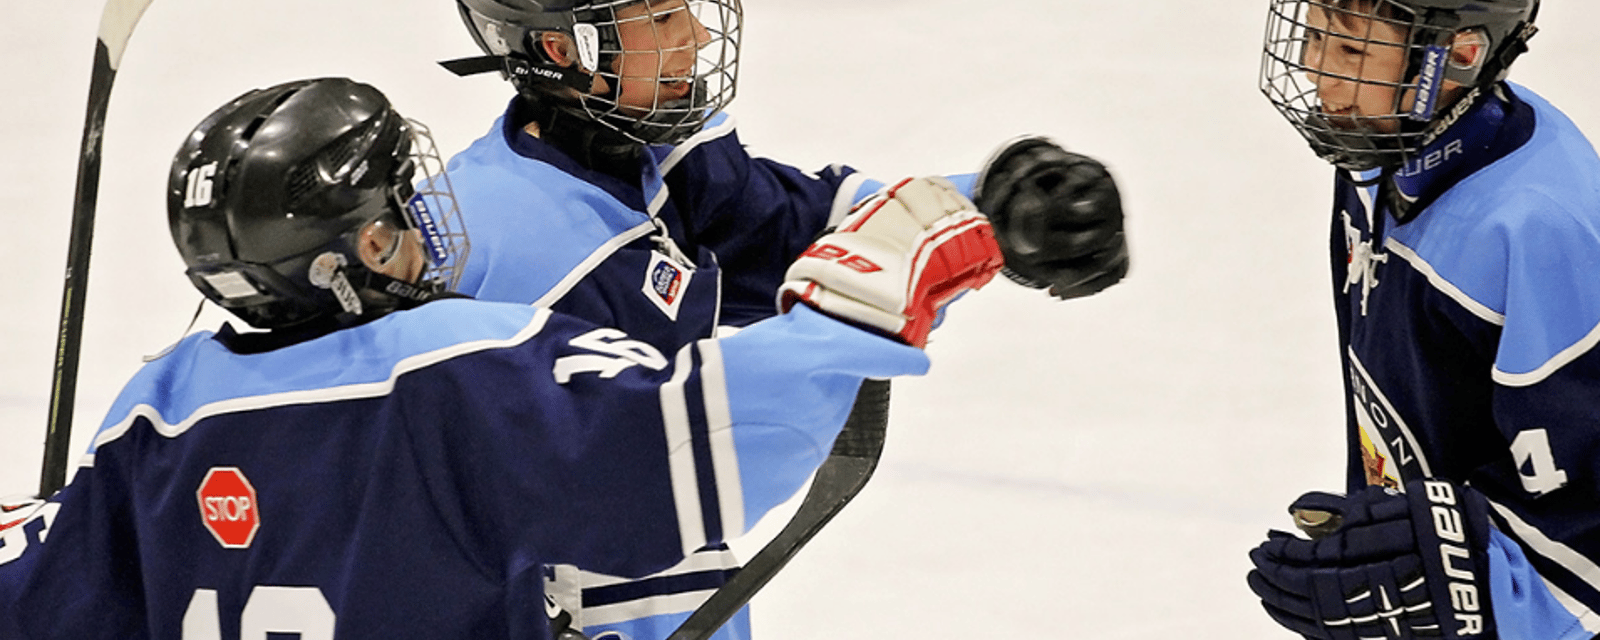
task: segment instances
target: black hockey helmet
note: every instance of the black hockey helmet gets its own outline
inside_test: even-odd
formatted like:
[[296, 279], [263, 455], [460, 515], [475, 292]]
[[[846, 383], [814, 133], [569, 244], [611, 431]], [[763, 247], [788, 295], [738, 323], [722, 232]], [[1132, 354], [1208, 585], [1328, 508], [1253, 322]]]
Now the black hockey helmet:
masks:
[[[341, 77], [290, 82], [244, 94], [211, 113], [189, 135], [174, 158], [168, 181], [168, 226], [194, 285], [210, 300], [257, 328], [283, 328], [330, 316], [349, 323], [377, 316], [408, 302], [420, 302], [454, 286], [469, 249], [442, 164], [427, 129], [398, 115], [381, 91]], [[417, 282], [401, 282], [367, 270], [356, 249], [359, 230], [376, 219], [421, 233], [427, 265]]]
[[[1271, 0], [1264, 49], [1260, 87], [1275, 107], [1293, 124], [1319, 156], [1342, 168], [1357, 170], [1401, 166], [1452, 124], [1461, 113], [1456, 107], [1471, 104], [1490, 86], [1504, 79], [1513, 61], [1527, 50], [1527, 41], [1534, 33], [1539, 0]], [[1403, 47], [1406, 67], [1397, 81], [1381, 81], [1310, 65], [1308, 55], [1322, 56], [1329, 43], [1353, 43], [1373, 47]], [[1360, 90], [1393, 92], [1392, 110], [1387, 114], [1345, 118], [1326, 114], [1318, 86], [1319, 81], [1356, 83]], [[1450, 59], [1450, 52], [1458, 34], [1478, 38], [1482, 53], [1467, 65]], [[1439, 99], [1443, 83], [1448, 80], [1467, 87], [1452, 104]], [[1400, 33], [1397, 43], [1374, 35], [1375, 24]], [[1359, 34], [1329, 24], [1367, 25]], [[1381, 119], [1399, 123], [1384, 130], [1371, 126]]]
[[[677, 144], [692, 135], [733, 100], [736, 91], [742, 23], [741, 0], [457, 0], [460, 16], [485, 56], [443, 62], [444, 67], [460, 75], [498, 70], [519, 92], [536, 100], [557, 99], [579, 117], [596, 122], [640, 144]], [[644, 22], [669, 11], [689, 11], [704, 28], [710, 39], [693, 43], [697, 50], [695, 66], [681, 77], [661, 76], [662, 80], [688, 82], [693, 90], [683, 99], [658, 98], [646, 114], [623, 109], [616, 95], [623, 79], [615, 63], [624, 54], [662, 56], [667, 50], [624, 51], [617, 26], [630, 21]], [[547, 56], [539, 39], [544, 32], [562, 34], [571, 41], [577, 64], [561, 64]], [[618, 13], [628, 7], [648, 3], [650, 11], [634, 17], [619, 17]], [[596, 75], [605, 80], [606, 91], [591, 92]], [[571, 89], [581, 98], [570, 100]]]

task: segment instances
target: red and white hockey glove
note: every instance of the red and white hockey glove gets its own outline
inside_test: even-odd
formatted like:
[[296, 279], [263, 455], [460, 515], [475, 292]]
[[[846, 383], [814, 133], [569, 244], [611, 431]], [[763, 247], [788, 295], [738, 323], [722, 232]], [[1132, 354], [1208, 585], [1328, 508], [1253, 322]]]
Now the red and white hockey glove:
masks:
[[882, 191], [857, 206], [836, 229], [815, 241], [790, 267], [778, 296], [779, 308], [786, 312], [799, 301], [830, 315], [882, 331], [912, 346], [924, 347], [940, 308], [963, 292], [985, 286], [1003, 266], [1003, 258], [988, 219], [948, 181], [940, 177], [907, 179]]

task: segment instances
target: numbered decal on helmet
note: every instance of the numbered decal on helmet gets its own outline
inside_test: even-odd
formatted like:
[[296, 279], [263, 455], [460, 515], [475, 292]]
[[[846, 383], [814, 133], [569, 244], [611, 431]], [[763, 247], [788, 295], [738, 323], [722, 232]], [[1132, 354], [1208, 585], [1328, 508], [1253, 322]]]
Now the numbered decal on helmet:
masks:
[[211, 205], [213, 201], [213, 181], [218, 165], [216, 161], [193, 168], [188, 171], [184, 205], [187, 208], [201, 207]]

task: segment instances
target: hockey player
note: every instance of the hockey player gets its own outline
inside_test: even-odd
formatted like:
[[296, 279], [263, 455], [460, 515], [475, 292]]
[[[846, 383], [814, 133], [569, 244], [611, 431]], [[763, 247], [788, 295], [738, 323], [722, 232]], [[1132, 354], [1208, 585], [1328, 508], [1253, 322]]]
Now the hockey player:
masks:
[[[450, 161], [455, 187], [477, 242], [462, 279], [462, 290], [482, 299], [540, 304], [619, 329], [666, 352], [712, 335], [719, 326], [742, 326], [769, 316], [787, 265], [823, 230], [837, 224], [858, 200], [884, 186], [839, 164], [813, 173], [747, 154], [725, 109], [735, 94], [743, 12], [738, 0], [457, 0], [464, 23], [485, 55], [444, 64], [458, 73], [501, 71], [518, 93], [488, 133]], [[1005, 145], [978, 175], [953, 178], [994, 222], [1012, 279], [1066, 298], [1092, 294], [1118, 281], [1128, 270], [1122, 212], [1115, 184], [1103, 165], [1036, 136]], [[577, 616], [592, 634], [614, 629], [634, 638], [658, 637], [672, 630], [737, 564], [715, 548], [660, 576], [628, 586], [609, 576], [560, 568], [557, 583], [587, 604]], [[742, 611], [718, 638], [748, 637], [748, 618]]]
[[1290, 507], [1307, 538], [1274, 531], [1253, 553], [1249, 583], [1275, 621], [1308, 638], [1512, 638], [1530, 640], [1589, 638], [1600, 629], [1600, 387], [1600, 187], [1600, 158], [1570, 119], [1533, 91], [1504, 79], [1533, 32], [1539, 0], [1272, 0], [1261, 88], [1319, 156], [1336, 166], [1331, 241], [1335, 302], [1348, 397], [1348, 480], [1344, 495], [1308, 492]]
[[207, 117], [183, 144], [172, 166], [168, 197], [170, 229], [192, 282], [208, 298], [264, 332], [195, 333], [139, 372], [118, 397], [73, 481], [49, 500], [5, 505], [0, 526], [0, 638], [473, 638], [551, 638], [567, 621], [544, 590], [546, 564], [576, 564], [623, 576], [645, 575], [679, 562], [685, 553], [740, 533], [799, 487], [828, 450], [863, 378], [922, 373], [929, 363], [920, 350], [932, 315], [949, 297], [989, 281], [1002, 263], [987, 220], [942, 179], [909, 180], [882, 194], [820, 243], [872, 261], [878, 270], [853, 270], [823, 250], [795, 263], [783, 314], [724, 339], [696, 341], [674, 354], [566, 314], [531, 306], [459, 299], [448, 290], [467, 248], [440, 163], [422, 126], [402, 119], [376, 89], [344, 79], [317, 79], [249, 92]]

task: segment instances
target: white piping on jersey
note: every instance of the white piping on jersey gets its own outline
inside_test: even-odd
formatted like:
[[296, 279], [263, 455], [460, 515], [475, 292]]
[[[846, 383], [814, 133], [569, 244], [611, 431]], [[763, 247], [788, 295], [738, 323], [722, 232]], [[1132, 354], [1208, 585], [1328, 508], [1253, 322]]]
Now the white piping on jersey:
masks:
[[[135, 405], [120, 422], [101, 431], [94, 440], [93, 452], [125, 435], [140, 416], [146, 418], [157, 433], [169, 438], [180, 436], [201, 420], [220, 415], [287, 406], [386, 396], [393, 391], [396, 380], [402, 375], [471, 353], [515, 346], [524, 343], [542, 331], [553, 312], [540, 307], [526, 326], [508, 338], [479, 340], [455, 344], [444, 348], [407, 357], [396, 362], [386, 380], [318, 389], [285, 392], [223, 400], [200, 406], [176, 424], [167, 424], [159, 411], [147, 404]], [[80, 459], [80, 467], [93, 467], [95, 454], [91, 452]]]
[[654, 196], [647, 205], [647, 213], [652, 219], [656, 219], [660, 212], [661, 208], [665, 206], [670, 196], [670, 189], [662, 179]]
[[[1389, 416], [1393, 417], [1395, 425], [1406, 439], [1411, 451], [1421, 469], [1423, 477], [1433, 477], [1426, 455], [1418, 444], [1418, 440], [1414, 435], [1393, 405], [1383, 392], [1375, 383], [1372, 377], [1362, 364], [1353, 348], [1348, 348], [1347, 352], [1351, 365], [1358, 370], [1362, 378], [1362, 382], [1369, 392], [1378, 399]], [[1352, 398], [1351, 402], [1355, 402], [1358, 398]]]
[[1503, 385], [1513, 387], [1529, 386], [1542, 381], [1567, 364], [1588, 352], [1600, 343], [1600, 325], [1597, 325], [1582, 339], [1553, 356], [1534, 370], [1523, 373], [1509, 373], [1497, 367], [1493, 369], [1491, 376], [1497, 382]]
[[[1511, 532], [1524, 547], [1562, 567], [1584, 582], [1593, 590], [1600, 591], [1600, 566], [1563, 543], [1552, 540], [1505, 507], [1493, 501], [1487, 501], [1509, 526]], [[1600, 614], [1588, 608], [1576, 599], [1558, 589], [1545, 578], [1546, 583], [1560, 602], [1591, 632], [1600, 633]]]
[[1595, 634], [1600, 633], [1600, 615], [1589, 609], [1579, 601], [1542, 576], [1541, 580], [1554, 599], [1577, 619], [1578, 624], [1589, 634]]
[[[1443, 277], [1412, 249], [1391, 237], [1385, 244], [1386, 248], [1400, 256], [1427, 279], [1435, 288], [1455, 301], [1466, 310], [1484, 321], [1504, 327], [1506, 317], [1474, 299]], [[1525, 387], [1541, 382], [1560, 369], [1600, 344], [1600, 325], [1597, 325], [1583, 338], [1552, 356], [1537, 368], [1524, 373], [1510, 373], [1496, 366], [1491, 372], [1492, 379], [1499, 384], [1510, 387]]]
[[[1375, 209], [1374, 202], [1377, 185], [1367, 187], [1355, 186], [1354, 189], [1365, 210], [1365, 216], [1369, 233], [1375, 228]], [[1358, 178], [1354, 172], [1347, 172], [1351, 181], [1356, 182], [1360, 179], [1370, 179], [1371, 176], [1364, 173]]]
[[693, 344], [678, 351], [673, 377], [660, 388], [662, 412], [666, 430], [666, 443], [669, 468], [669, 476], [679, 523], [680, 540], [685, 556], [709, 543], [703, 520], [688, 414], [684, 385], [691, 369]]
[[667, 594], [602, 606], [584, 608], [581, 625], [586, 629], [599, 625], [613, 624], [633, 621], [656, 616], [688, 613], [693, 611], [710, 598], [716, 589]]
[[674, 148], [658, 165], [660, 173], [663, 177], [672, 170], [679, 161], [701, 144], [727, 135], [735, 129], [737, 120], [731, 115], [724, 113], [723, 121], [712, 127], [701, 130]]
[[858, 200], [857, 193], [868, 180], [864, 174], [857, 172], [846, 177], [837, 190], [827, 222], [825, 226], [830, 228], [838, 225], [846, 215], [852, 212]]
[[582, 588], [589, 589], [644, 581], [650, 578], [691, 574], [712, 571], [722, 571], [739, 567], [738, 561], [730, 549], [702, 549], [686, 557], [679, 563], [667, 569], [642, 578], [629, 578], [587, 571], [577, 568]]
[[1413, 268], [1426, 277], [1430, 284], [1462, 306], [1467, 311], [1485, 321], [1502, 327], [1505, 322], [1505, 316], [1472, 298], [1442, 276], [1424, 259], [1411, 248], [1391, 237], [1385, 241], [1385, 247], [1409, 263]]
[[644, 222], [613, 237], [598, 247], [574, 268], [568, 271], [562, 279], [547, 292], [530, 304], [540, 307], [547, 307], [559, 300], [591, 272], [613, 254], [619, 248], [655, 230], [655, 224], [653, 220]]
[[[683, 552], [687, 556], [710, 543], [705, 527], [705, 506], [700, 503], [698, 473], [695, 460], [684, 386], [692, 366], [692, 343], [679, 351], [673, 377], [660, 390], [662, 413], [666, 429], [669, 470], [679, 521]], [[744, 502], [725, 383], [722, 355], [716, 341], [704, 340], [698, 343], [701, 355], [701, 393], [708, 427], [712, 469], [711, 473], [717, 483], [718, 501], [716, 516], [720, 519], [724, 539], [744, 533]]]
[[700, 341], [700, 351], [702, 356], [701, 379], [714, 476], [716, 480], [724, 540], [735, 537], [745, 532], [745, 510], [730, 407], [726, 394], [725, 372], [719, 342], [712, 340]]
[[[698, 607], [713, 593], [715, 589], [700, 589], [692, 591], [653, 594], [634, 599], [569, 610], [579, 625], [584, 628], [633, 621], [649, 617], [687, 613]], [[730, 550], [702, 550], [690, 555], [673, 567], [642, 578], [626, 578], [591, 572], [572, 567], [576, 577], [576, 588], [579, 593], [611, 586], [645, 581], [657, 578], [708, 572], [720, 572], [739, 568], [738, 560]]]

